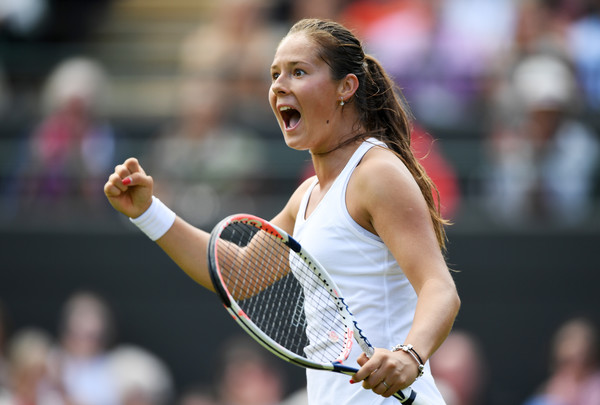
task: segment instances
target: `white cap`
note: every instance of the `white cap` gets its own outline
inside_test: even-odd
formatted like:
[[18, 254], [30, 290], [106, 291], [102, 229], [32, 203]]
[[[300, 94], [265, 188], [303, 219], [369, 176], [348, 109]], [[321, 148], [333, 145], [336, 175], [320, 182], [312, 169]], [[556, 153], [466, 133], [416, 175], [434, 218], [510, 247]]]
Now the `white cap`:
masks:
[[526, 108], [533, 109], [566, 109], [574, 100], [575, 82], [574, 77], [567, 64], [558, 58], [546, 55], [535, 55], [525, 59], [516, 67], [513, 78], [516, 93], [523, 102]]

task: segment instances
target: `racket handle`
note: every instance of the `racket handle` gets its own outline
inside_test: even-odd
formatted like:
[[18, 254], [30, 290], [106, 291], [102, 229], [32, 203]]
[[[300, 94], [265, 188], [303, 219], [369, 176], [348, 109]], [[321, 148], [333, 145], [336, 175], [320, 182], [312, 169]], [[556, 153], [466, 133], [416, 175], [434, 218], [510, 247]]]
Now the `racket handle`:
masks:
[[419, 405], [421, 405], [417, 403], [419, 402], [415, 403], [416, 397], [416, 392], [414, 391], [409, 387], [402, 390], [400, 390], [393, 395], [396, 398], [400, 401], [400, 403], [407, 405], [415, 405], [413, 404]]
[[401, 404], [408, 405], [432, 405], [429, 400], [422, 396], [417, 394], [413, 389], [409, 387], [402, 390], [399, 390], [396, 394], [392, 395], [399, 400]]

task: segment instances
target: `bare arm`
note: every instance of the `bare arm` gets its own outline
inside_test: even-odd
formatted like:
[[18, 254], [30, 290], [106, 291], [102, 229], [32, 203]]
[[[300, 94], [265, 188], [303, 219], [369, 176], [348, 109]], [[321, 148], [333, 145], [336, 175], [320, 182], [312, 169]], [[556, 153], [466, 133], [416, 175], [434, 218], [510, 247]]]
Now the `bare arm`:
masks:
[[[193, 226], [182, 219], [178, 216], [169, 230], [161, 237], [155, 241], [179, 267], [197, 283], [214, 292], [208, 269], [207, 256], [207, 250], [210, 234]], [[153, 192], [153, 180], [151, 176], [147, 175], [137, 159], [129, 158], [122, 164], [115, 167], [115, 171], [110, 176], [104, 187], [105, 194], [113, 208], [131, 218], [136, 218], [143, 214], [151, 205]], [[293, 230], [295, 218], [302, 192], [306, 188], [306, 184], [301, 186], [281, 212], [273, 219], [273, 223], [291, 234]]]
[[[193, 279], [200, 284], [212, 291], [214, 290], [209, 274], [207, 258], [207, 247], [210, 234], [194, 227], [178, 217], [171, 229], [161, 238], [155, 242], [170, 256], [173, 261]], [[296, 213], [298, 209], [299, 201], [308, 184], [304, 184], [294, 194], [284, 208], [271, 222], [290, 234], [293, 232]], [[255, 266], [244, 266], [243, 263], [254, 263], [253, 255], [255, 251], [254, 247], [264, 245], [261, 241], [254, 237], [248, 245], [242, 249], [235, 245], [221, 243], [221, 247], [238, 250], [236, 254], [222, 255], [223, 258], [235, 258], [236, 262], [249, 271]], [[264, 273], [268, 272], [273, 277], [256, 277], [257, 280], [264, 280], [265, 284], [255, 286], [257, 292], [279, 279], [289, 272], [289, 268], [278, 267], [273, 269], [263, 268], [259, 269]], [[265, 233], [258, 233], [259, 237], [271, 237]], [[242, 299], [246, 297], [240, 296], [235, 298]]]
[[195, 281], [212, 292], [214, 289], [209, 274], [207, 260], [207, 251], [208, 241], [210, 234], [195, 227], [186, 222], [182, 218], [177, 217], [173, 225], [165, 235], [156, 241], [156, 242], [179, 267], [189, 276]]
[[[349, 184], [349, 207], [364, 227], [379, 235], [395, 257], [414, 289], [418, 297], [413, 323], [405, 342], [400, 343], [412, 344], [423, 360], [427, 361], [449, 334], [460, 304], [455, 285], [447, 267], [435, 235], [425, 200], [412, 176], [400, 161], [388, 151], [374, 149], [367, 154]], [[358, 359], [363, 368], [353, 377], [354, 381], [364, 381], [362, 385], [388, 397], [398, 390], [411, 384], [417, 376], [417, 362], [408, 354], [401, 351], [393, 353], [386, 349], [378, 349], [370, 361], [365, 356]], [[391, 387], [387, 391], [382, 381]], [[354, 194], [352, 190], [362, 190]]]
[[[212, 291], [213, 290], [208, 271], [206, 259], [206, 253], [209, 236], [207, 232], [194, 227], [178, 217], [169, 230], [160, 238], [156, 242], [178, 266], [182, 268], [190, 277], [203, 286]], [[110, 176], [104, 187], [105, 195], [113, 208], [131, 218], [136, 218], [143, 214], [151, 205], [154, 185], [152, 177], [147, 175], [137, 159], [129, 158], [122, 164], [115, 167], [115, 171]]]

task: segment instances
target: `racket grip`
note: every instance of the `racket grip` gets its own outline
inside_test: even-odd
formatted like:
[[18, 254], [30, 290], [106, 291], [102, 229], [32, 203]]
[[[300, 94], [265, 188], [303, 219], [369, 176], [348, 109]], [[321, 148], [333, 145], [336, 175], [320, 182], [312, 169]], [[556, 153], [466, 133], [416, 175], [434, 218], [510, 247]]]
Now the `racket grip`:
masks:
[[392, 395], [399, 400], [401, 404], [408, 405], [435, 405], [431, 403], [431, 402], [421, 395], [419, 395], [411, 388], [409, 387], [402, 390], [399, 390], [396, 394]]

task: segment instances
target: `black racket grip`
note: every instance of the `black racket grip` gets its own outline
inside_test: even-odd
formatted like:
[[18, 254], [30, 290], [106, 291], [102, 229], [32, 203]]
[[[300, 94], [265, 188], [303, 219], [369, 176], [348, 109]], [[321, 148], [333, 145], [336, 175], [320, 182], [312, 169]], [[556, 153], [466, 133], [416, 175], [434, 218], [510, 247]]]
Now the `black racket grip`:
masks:
[[417, 394], [412, 388], [406, 388], [408, 389], [400, 390], [392, 396], [396, 398], [403, 404], [406, 405], [434, 405], [428, 400], [422, 396]]
[[[418, 402], [415, 404], [415, 400], [417, 396], [415, 391], [411, 389], [410, 389], [402, 391], [403, 390], [401, 390], [395, 393], [393, 396], [399, 400], [402, 404], [406, 405], [419, 405]], [[405, 392], [409, 390], [410, 390], [410, 394], [407, 396]]]

